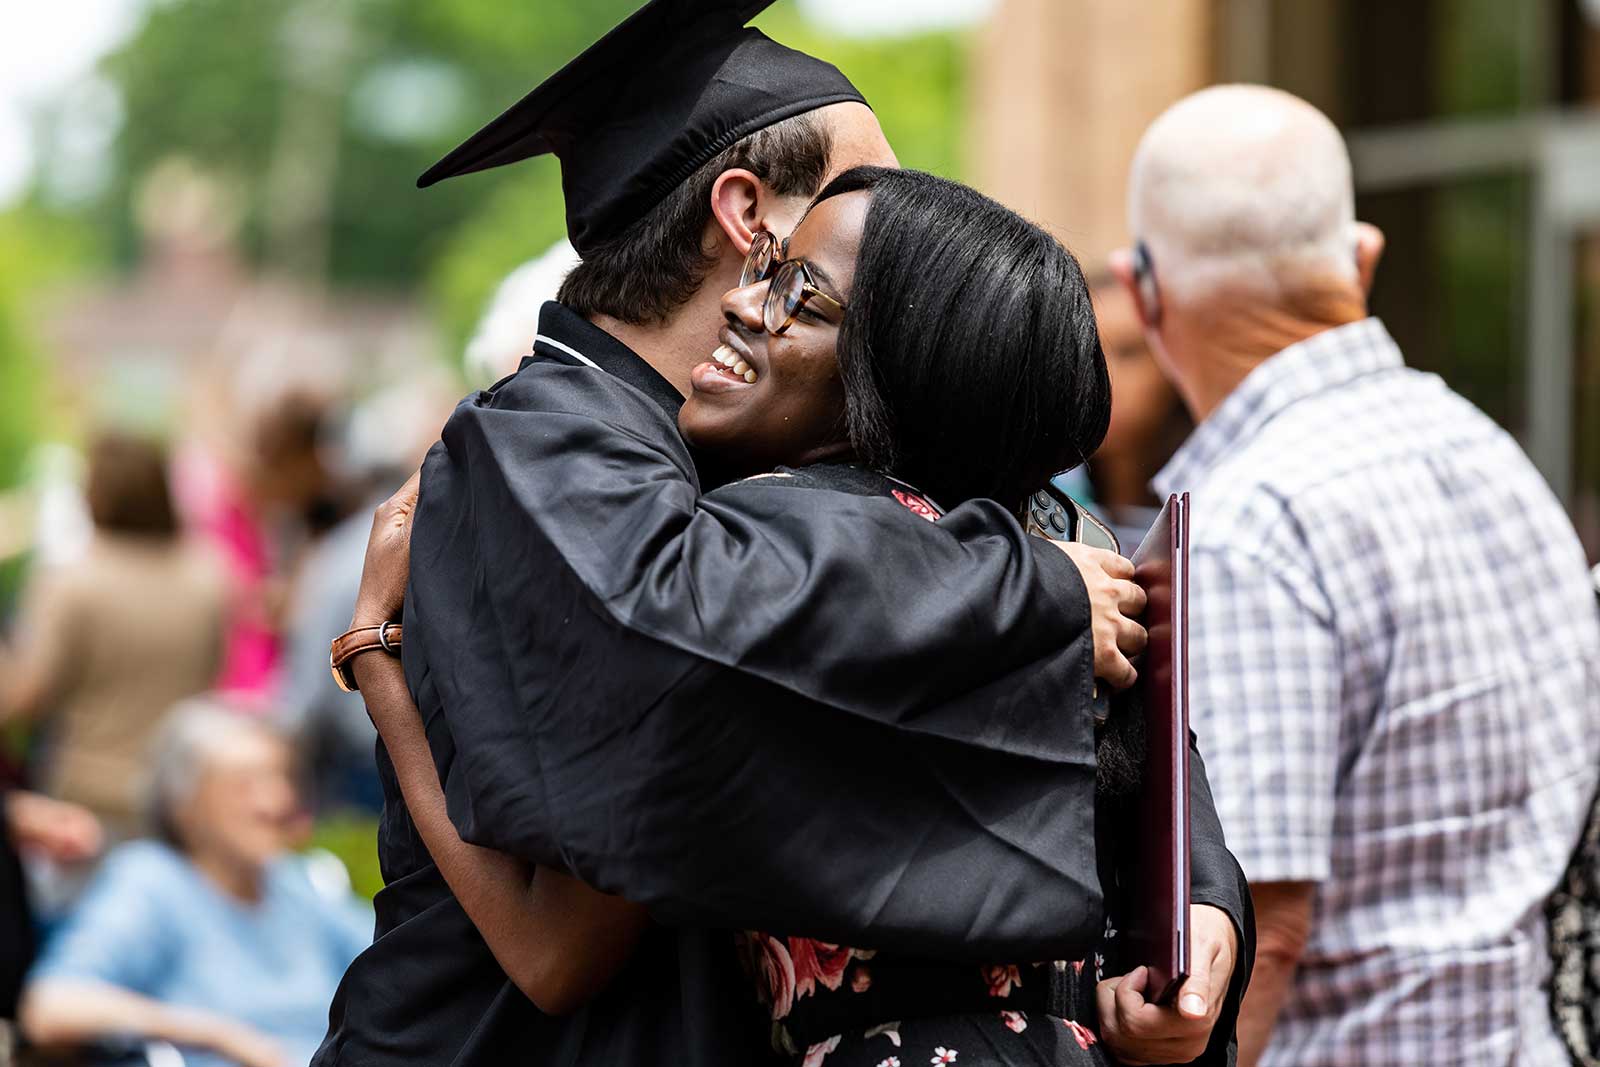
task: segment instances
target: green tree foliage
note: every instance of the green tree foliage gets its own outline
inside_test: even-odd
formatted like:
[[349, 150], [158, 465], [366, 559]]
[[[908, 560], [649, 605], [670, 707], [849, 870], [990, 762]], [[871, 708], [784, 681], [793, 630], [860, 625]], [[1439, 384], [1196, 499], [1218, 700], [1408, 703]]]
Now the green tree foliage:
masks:
[[502, 3], [490, 0], [174, 0], [152, 6], [142, 28], [102, 66], [122, 97], [126, 117], [114, 146], [113, 183], [102, 206], [124, 262], [136, 256], [137, 193], [141, 179], [162, 159], [183, 154], [231, 183], [240, 200], [246, 250], [269, 268], [293, 259], [272, 245], [272, 232], [299, 209], [311, 214], [304, 224], [328, 245], [326, 263], [335, 284], [410, 285], [424, 274], [439, 243], [486, 205], [510, 174], [418, 193], [415, 177], [478, 123], [514, 100], [631, 7], [629, 0]]
[[39, 416], [42, 391], [42, 372], [36, 347], [24, 327], [21, 294], [10, 275], [15, 274], [14, 241], [0, 229], [0, 490], [16, 485], [27, 452], [40, 433]]
[[92, 261], [92, 244], [81, 226], [68, 219], [55, 218], [28, 206], [0, 213], [0, 492], [19, 484], [28, 455], [37, 441], [55, 428], [48, 424], [47, 379], [41, 345], [33, 330], [35, 304], [46, 287]]
[[902, 165], [962, 180], [961, 149], [965, 128], [967, 53], [965, 36], [950, 32], [924, 33], [906, 37], [853, 39], [830, 32], [826, 26], [804, 19], [795, 5], [781, 2], [754, 22], [773, 39], [833, 63], [854, 82], [873, 107]]
[[[59, 432], [50, 417], [51, 406], [46, 403], [50, 384], [39, 338], [33, 333], [34, 306], [46, 286], [91, 261], [91, 243], [80, 225], [24, 207], [0, 213], [0, 496], [24, 482], [30, 455], [38, 441]], [[27, 554], [7, 556], [0, 552], [0, 621], [6, 617], [15, 603], [27, 563]], [[17, 730], [0, 731], [0, 762], [18, 749]]]
[[[103, 64], [103, 73], [120, 92], [125, 118], [115, 142], [111, 183], [91, 212], [124, 265], [136, 258], [139, 188], [153, 167], [173, 155], [186, 157], [228, 182], [237, 197], [244, 251], [258, 265], [297, 273], [322, 272], [334, 286], [407, 287], [425, 281], [450, 340], [460, 342], [503, 274], [548, 246], [563, 232], [558, 171], [549, 159], [494, 171], [417, 192], [415, 176], [472, 130], [503, 109], [637, 7], [638, 0], [170, 0], [151, 6], [140, 30]], [[805, 22], [790, 0], [784, 0], [759, 22], [774, 37], [834, 61], [860, 84], [877, 108], [904, 164], [956, 173], [963, 53], [954, 35], [928, 35], [896, 41], [847, 41]]]

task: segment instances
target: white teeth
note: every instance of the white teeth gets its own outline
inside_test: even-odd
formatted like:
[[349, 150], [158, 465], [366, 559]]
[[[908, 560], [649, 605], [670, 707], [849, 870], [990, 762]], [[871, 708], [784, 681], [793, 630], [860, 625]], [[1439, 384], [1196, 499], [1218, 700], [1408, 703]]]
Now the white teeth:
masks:
[[746, 362], [741, 358], [737, 350], [726, 344], [721, 344], [712, 354], [712, 359], [735, 375], [741, 377], [748, 383], [754, 383], [758, 378], [757, 372]]

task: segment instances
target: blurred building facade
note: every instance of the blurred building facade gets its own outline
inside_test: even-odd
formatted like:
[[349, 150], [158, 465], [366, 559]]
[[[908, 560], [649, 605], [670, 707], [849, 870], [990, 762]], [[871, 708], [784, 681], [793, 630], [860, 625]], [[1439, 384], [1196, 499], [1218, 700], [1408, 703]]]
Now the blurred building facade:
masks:
[[1569, 507], [1592, 560], [1600, 560], [1600, 2], [1591, 0], [1169, 0], [1002, 0], [976, 41], [968, 172], [980, 187], [1054, 229], [1093, 271], [1111, 249], [1124, 244], [1127, 167], [1144, 126], [1178, 97], [1212, 82], [1245, 81], [1277, 85], [1314, 103], [1342, 126], [1353, 152], [1360, 217], [1382, 226], [1390, 241], [1372, 301], [1415, 366], [1437, 372], [1516, 435]]
[[139, 215], [141, 246], [135, 269], [128, 275], [64, 286], [40, 304], [41, 330], [60, 380], [80, 388], [62, 401], [89, 422], [157, 423], [181, 416], [189, 429], [226, 441], [240, 437], [240, 415], [290, 389], [304, 388], [335, 397], [415, 374], [438, 363], [438, 338], [414, 301], [402, 293], [331, 291], [317, 271], [258, 271], [244, 261], [227, 185], [182, 160], [158, 167], [146, 180]]

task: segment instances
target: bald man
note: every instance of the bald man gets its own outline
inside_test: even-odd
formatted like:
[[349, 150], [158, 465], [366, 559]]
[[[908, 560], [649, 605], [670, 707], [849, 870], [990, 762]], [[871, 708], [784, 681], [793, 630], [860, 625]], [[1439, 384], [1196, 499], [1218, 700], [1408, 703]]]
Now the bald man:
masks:
[[1380, 232], [1355, 220], [1349, 157], [1334, 125], [1308, 104], [1276, 90], [1230, 85], [1183, 99], [1152, 124], [1136, 152], [1128, 205], [1134, 246], [1112, 258], [1153, 350], [1199, 426], [1155, 481], [1159, 490], [1193, 492], [1191, 709], [1229, 840], [1253, 886], [1260, 940], [1254, 976], [1239, 1025], [1241, 1062], [1279, 1065], [1554, 1064], [1568, 1062], [1549, 1019], [1547, 935], [1541, 909], [1576, 841], [1600, 763], [1600, 632], [1581, 548], [1562, 508], [1512, 439], [1434, 376], [1413, 371], [1365, 300], [1383, 244]]

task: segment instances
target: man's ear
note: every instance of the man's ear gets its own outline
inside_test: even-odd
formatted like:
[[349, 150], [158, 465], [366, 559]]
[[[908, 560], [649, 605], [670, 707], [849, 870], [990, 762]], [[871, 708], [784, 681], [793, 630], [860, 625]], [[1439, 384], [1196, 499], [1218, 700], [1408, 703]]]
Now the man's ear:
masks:
[[1374, 281], [1376, 270], [1386, 245], [1386, 237], [1376, 225], [1359, 221], [1355, 225], [1356, 233], [1356, 263], [1359, 279], [1364, 295], [1369, 296]]
[[1141, 325], [1146, 330], [1154, 328], [1156, 324], [1153, 319], [1154, 309], [1147, 306], [1142, 287], [1139, 283], [1134, 265], [1134, 252], [1128, 248], [1119, 248], [1109, 254], [1107, 264], [1109, 271], [1130, 297]]
[[711, 195], [712, 220], [740, 256], [748, 254], [754, 235], [760, 229], [761, 197], [763, 186], [759, 178], [748, 170], [736, 168], [724, 171], [715, 180]]

